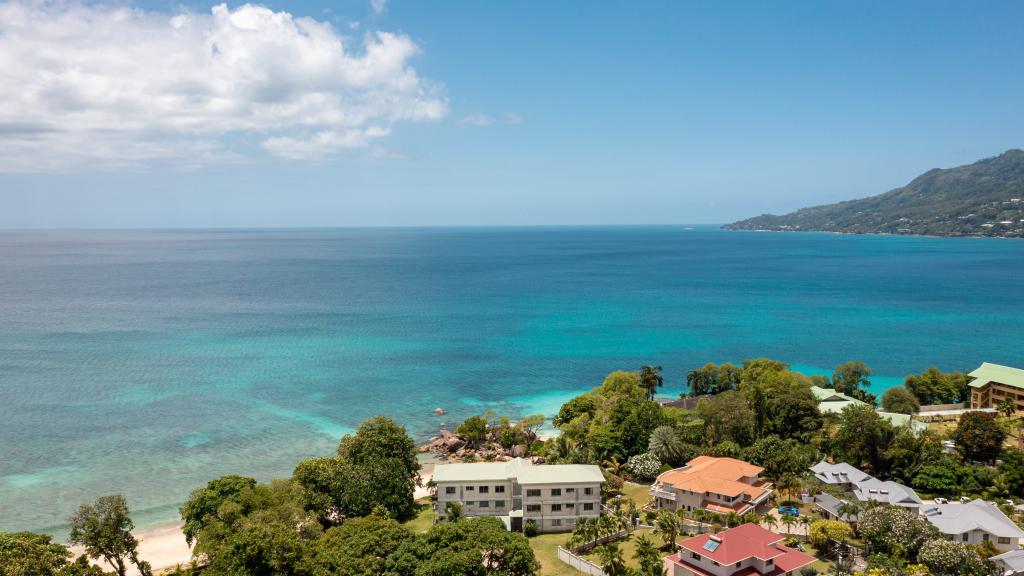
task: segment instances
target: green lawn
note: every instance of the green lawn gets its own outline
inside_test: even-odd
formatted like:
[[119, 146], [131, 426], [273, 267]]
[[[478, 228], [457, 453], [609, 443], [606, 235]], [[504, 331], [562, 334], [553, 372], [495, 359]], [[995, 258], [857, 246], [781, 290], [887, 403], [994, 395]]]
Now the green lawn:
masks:
[[[621, 540], [616, 542], [622, 551], [628, 567], [633, 568], [640, 568], [633, 556], [636, 549], [635, 538], [643, 534], [647, 534], [657, 546], [663, 544], [662, 539], [650, 533], [653, 531], [647, 529], [640, 529], [634, 531], [628, 540]], [[583, 557], [596, 564], [600, 564], [597, 547]], [[662, 553], [666, 556], [669, 552], [663, 550]]]
[[635, 502], [638, 508], [641, 508], [647, 503], [650, 498], [650, 484], [641, 484], [630, 482], [624, 482], [622, 491], [624, 499], [633, 499]]
[[418, 509], [415, 517], [405, 522], [404, 525], [416, 533], [425, 532], [434, 524], [435, 514], [433, 511], [431, 502], [428, 500], [421, 500], [416, 502]]
[[540, 576], [577, 576], [581, 574], [557, 558], [557, 547], [565, 544], [570, 537], [570, 533], [556, 533], [554, 534], [541, 534], [529, 539], [531, 547], [537, 559], [541, 565]]

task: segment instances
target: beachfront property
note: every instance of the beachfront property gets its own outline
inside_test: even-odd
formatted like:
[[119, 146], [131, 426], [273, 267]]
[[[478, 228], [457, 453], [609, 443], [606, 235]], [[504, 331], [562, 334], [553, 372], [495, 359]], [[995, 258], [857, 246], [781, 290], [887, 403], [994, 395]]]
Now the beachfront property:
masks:
[[1024, 550], [1014, 550], [989, 558], [996, 564], [999, 576], [1024, 576]]
[[971, 389], [970, 408], [974, 409], [995, 408], [1000, 401], [1007, 399], [1013, 401], [1017, 412], [1024, 412], [1024, 370], [985, 362], [969, 374], [973, 379], [969, 384]]
[[753, 511], [764, 512], [770, 507], [769, 497], [772, 492], [772, 484], [759, 478], [762, 468], [738, 459], [700, 456], [688, 462], [685, 466], [665, 472], [658, 476], [651, 488], [650, 493], [657, 508], [666, 508], [674, 511], [702, 509], [717, 513], [733, 513], [742, 514]]
[[965, 503], [953, 503], [929, 505], [923, 511], [924, 517], [939, 529], [947, 538], [973, 545], [979, 545], [986, 541], [990, 542], [1001, 551], [1019, 550], [1021, 538], [1024, 538], [1024, 532], [997, 507], [980, 499]]
[[516, 458], [505, 462], [437, 464], [434, 469], [432, 480], [436, 486], [436, 510], [441, 520], [446, 516], [448, 504], [454, 502], [461, 504], [463, 516], [495, 516], [501, 518], [510, 530], [521, 531], [526, 522], [533, 521], [541, 532], [572, 531], [578, 518], [599, 516], [601, 509], [600, 487], [605, 480], [599, 466], [566, 464], [552, 465], [536, 465], [527, 460]]
[[753, 523], [748, 523], [716, 534], [703, 534], [680, 541], [676, 552], [663, 559], [669, 576], [778, 576], [792, 574], [816, 561], [814, 557], [782, 545], [784, 537]]

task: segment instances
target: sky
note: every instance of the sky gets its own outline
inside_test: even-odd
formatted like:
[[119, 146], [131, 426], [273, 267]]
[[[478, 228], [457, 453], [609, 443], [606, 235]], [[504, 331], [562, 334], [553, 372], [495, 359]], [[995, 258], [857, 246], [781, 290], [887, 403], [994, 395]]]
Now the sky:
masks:
[[1024, 145], [1024, 2], [867, 1], [745, 2], [423, 2], [407, 0], [270, 2], [257, 4], [0, 1], [0, 228], [107, 228], [656, 224], [716, 223], [885, 192], [932, 168], [962, 165]]

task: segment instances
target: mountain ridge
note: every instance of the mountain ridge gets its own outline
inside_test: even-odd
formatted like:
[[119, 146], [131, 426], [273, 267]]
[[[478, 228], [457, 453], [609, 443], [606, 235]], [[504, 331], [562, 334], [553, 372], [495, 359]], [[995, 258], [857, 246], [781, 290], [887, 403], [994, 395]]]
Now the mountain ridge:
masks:
[[725, 225], [727, 230], [818, 231], [861, 234], [866, 233], [942, 236], [1024, 237], [1024, 150], [1010, 149], [1002, 154], [953, 168], [934, 168], [923, 173], [904, 186], [873, 196], [804, 208], [784, 215], [764, 214]]

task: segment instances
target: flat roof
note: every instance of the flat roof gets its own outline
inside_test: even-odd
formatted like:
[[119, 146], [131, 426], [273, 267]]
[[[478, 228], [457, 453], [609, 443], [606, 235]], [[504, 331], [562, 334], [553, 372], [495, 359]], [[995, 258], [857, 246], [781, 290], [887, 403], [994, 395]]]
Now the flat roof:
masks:
[[598, 466], [570, 464], [533, 465], [530, 461], [518, 458], [509, 461], [497, 462], [438, 464], [434, 467], [432, 479], [435, 483], [450, 482], [503, 481], [514, 479], [520, 484], [601, 483], [605, 481], [603, 474]]

